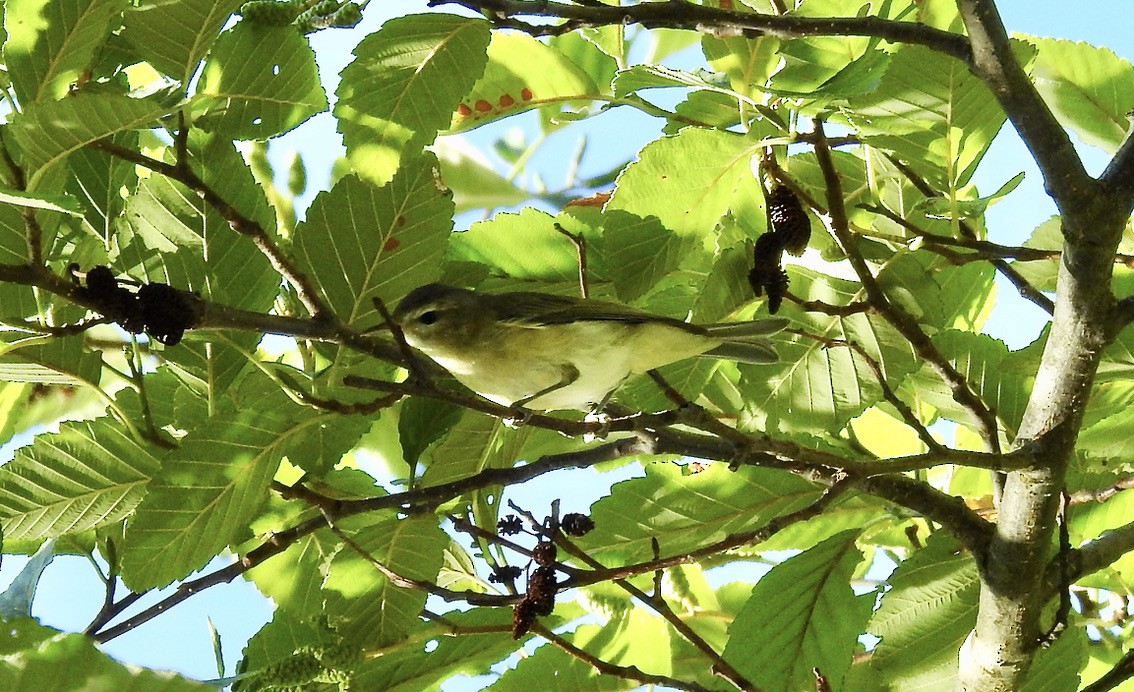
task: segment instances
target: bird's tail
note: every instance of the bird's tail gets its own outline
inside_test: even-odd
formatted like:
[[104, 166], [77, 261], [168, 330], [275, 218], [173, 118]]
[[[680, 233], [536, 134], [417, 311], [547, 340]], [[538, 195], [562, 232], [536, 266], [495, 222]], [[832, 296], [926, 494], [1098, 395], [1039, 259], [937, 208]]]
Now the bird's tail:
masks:
[[722, 344], [701, 355], [705, 357], [730, 360], [752, 364], [765, 364], [777, 362], [778, 356], [773, 344], [766, 336], [779, 331], [787, 326], [788, 320], [781, 318], [766, 318], [744, 322], [724, 323], [704, 326], [709, 335], [725, 340]]

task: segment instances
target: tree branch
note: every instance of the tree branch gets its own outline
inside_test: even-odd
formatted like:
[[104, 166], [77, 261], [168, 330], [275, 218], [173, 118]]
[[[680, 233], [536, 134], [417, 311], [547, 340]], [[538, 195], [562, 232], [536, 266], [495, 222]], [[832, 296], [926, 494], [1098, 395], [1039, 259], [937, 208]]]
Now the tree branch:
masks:
[[557, 635], [537, 621], [532, 627], [532, 631], [548, 640], [552, 644], [568, 654], [592, 667], [600, 674], [630, 680], [643, 685], [658, 685], [663, 687], [692, 692], [711, 692], [707, 687], [666, 676], [646, 673], [634, 666], [621, 666], [603, 660], [590, 654]]
[[1121, 683], [1134, 677], [1134, 649], [1131, 649], [1105, 674], [1093, 683], [1082, 688], [1081, 692], [1108, 692], [1117, 688]]
[[517, 17], [538, 17], [566, 20], [566, 30], [592, 26], [638, 24], [646, 28], [684, 29], [716, 34], [755, 36], [765, 35], [788, 39], [815, 36], [860, 36], [881, 38], [893, 42], [923, 45], [967, 63], [971, 55], [965, 37], [918, 23], [889, 20], [877, 17], [811, 17], [763, 14], [751, 11], [734, 11], [678, 0], [620, 5], [607, 5], [599, 3], [568, 3], [543, 0], [431, 0], [430, 5], [458, 4], [483, 14], [496, 23], [537, 34], [562, 33], [561, 28], [551, 25], [535, 25], [515, 22]]
[[[1134, 521], [1104, 533], [1097, 538], [1088, 541], [1067, 555], [1066, 559], [1069, 581], [1071, 582], [1105, 568], [1127, 554], [1134, 550]], [[1061, 587], [1061, 568], [1059, 556], [1055, 556], [1045, 571], [1044, 589], [1053, 596]]]
[[914, 318], [890, 301], [859, 251], [849, 228], [840, 179], [826, 144], [822, 119], [815, 119], [816, 140], [814, 150], [826, 184], [831, 229], [847, 256], [848, 260], [861, 282], [871, 304], [910, 344], [917, 353], [951, 389], [954, 399], [972, 414], [989, 451], [1000, 453], [998, 424], [994, 414], [969, 386], [963, 375], [944, 358]]
[[968, 34], [972, 52], [971, 69], [991, 90], [1034, 158], [1045, 180], [1045, 186], [1062, 212], [1067, 213], [1066, 205], [1075, 200], [1078, 205], [1089, 204], [1088, 199], [1098, 191], [1089, 177], [1067, 133], [1047, 107], [1017, 59], [994, 0], [956, 0]]
[[[704, 639], [673, 611], [660, 594], [649, 595], [625, 579], [613, 579], [615, 584], [652, 609], [668, 622], [712, 663], [713, 672], [728, 681], [740, 690], [759, 692], [757, 688], [732, 666]], [[560, 532], [556, 532], [551, 538], [564, 550], [594, 569], [604, 569], [603, 565], [571, 542]]]
[[[320, 516], [308, 520], [289, 529], [275, 534], [267, 541], [251, 551], [238, 561], [196, 579], [181, 583], [173, 593], [149, 608], [111, 628], [97, 632], [87, 632], [95, 642], [105, 643], [143, 624], [202, 590], [221, 583], [226, 583], [270, 558], [283, 552], [300, 538], [326, 525], [325, 519]], [[120, 613], [129, 605], [137, 601], [140, 595], [132, 593], [115, 604], [111, 618]]]
[[[1013, 267], [1001, 258], [990, 258], [991, 264], [1015, 286], [1020, 295], [1034, 303], [1050, 315], [1054, 312], [1054, 305], [1051, 300], [1036, 289]], [[928, 198], [939, 196], [926, 181], [905, 163], [893, 156], [886, 156], [920, 192]], [[985, 243], [988, 241], [980, 241], [977, 232], [967, 221], [959, 220], [958, 228], [968, 241], [976, 243]], [[983, 249], [985, 245], [973, 249]]]
[[309, 280], [283, 252], [275, 242], [261, 226], [235, 208], [193, 171], [188, 159], [181, 156], [184, 152], [178, 147], [179, 155], [175, 165], [145, 155], [107, 140], [98, 140], [88, 145], [95, 149], [161, 174], [186, 186], [217, 212], [236, 232], [249, 238], [276, 270], [295, 290], [300, 301], [315, 320], [337, 322], [332, 312]]
[[1120, 203], [1126, 207], [1128, 215], [1134, 200], [1134, 112], [1127, 114], [1128, 126], [1126, 137], [1116, 153], [1099, 179]]

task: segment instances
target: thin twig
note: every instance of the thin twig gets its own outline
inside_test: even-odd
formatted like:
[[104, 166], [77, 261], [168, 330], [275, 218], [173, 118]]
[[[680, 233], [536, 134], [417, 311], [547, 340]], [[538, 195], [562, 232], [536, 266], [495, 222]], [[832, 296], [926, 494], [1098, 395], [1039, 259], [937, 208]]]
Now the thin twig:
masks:
[[919, 355], [951, 389], [954, 399], [972, 415], [988, 449], [994, 453], [1000, 453], [999, 429], [995, 415], [971, 388], [965, 378], [939, 351], [915, 319], [902, 309], [890, 301], [859, 251], [848, 222], [840, 178], [832, 160], [829, 147], [824, 142], [823, 119], [817, 118], [813, 124], [817, 137], [814, 149], [826, 186], [831, 229], [845, 252], [848, 260], [862, 284], [869, 301], [879, 312], [910, 344]]
[[[683, 553], [663, 557], [657, 556], [649, 561], [610, 568], [599, 566], [570, 579], [562, 585], [565, 589], [616, 579], [623, 579], [652, 572], [659, 574], [661, 570], [722, 554], [727, 551], [744, 546], [753, 546], [765, 542], [781, 531], [820, 515], [835, 500], [852, 487], [845, 479], [833, 483], [821, 493], [817, 499], [801, 509], [775, 517], [756, 529], [732, 534], [717, 542]], [[656, 590], [654, 595], [661, 595], [660, 590]]]
[[[289, 529], [277, 533], [238, 561], [193, 580], [181, 583], [173, 593], [149, 608], [113, 627], [95, 632], [87, 632], [97, 643], [105, 643], [145, 623], [202, 590], [221, 583], [227, 583], [270, 558], [284, 551], [300, 538], [326, 526], [325, 520], [320, 516], [303, 522]], [[140, 598], [140, 594], [131, 594], [115, 604], [110, 615], [111, 619]]]
[[868, 353], [858, 344], [852, 341], [830, 338], [800, 330], [789, 329], [785, 331], [818, 341], [827, 348], [844, 347], [850, 349], [866, 362], [881, 389], [883, 398], [895, 408], [907, 426], [913, 429], [918, 436], [931, 452], [942, 452], [945, 448], [935, 439], [908, 404], [897, 395], [887, 382], [884, 371], [880, 363]]
[[[1015, 286], [1020, 295], [1034, 303], [1050, 315], [1054, 313], [1054, 305], [1052, 301], [1028, 282], [1017, 270], [1001, 258], [993, 258], [989, 260], [997, 270]], [[903, 162], [888, 153], [887, 157], [895, 166], [914, 186], [921, 193], [929, 198], [938, 196], [929, 184], [915, 171]], [[969, 241], [980, 242], [977, 232], [967, 221], [958, 220], [958, 227], [963, 236]]]
[[571, 241], [575, 248], [577, 257], [578, 273], [580, 292], [580, 296], [585, 299], [589, 297], [589, 288], [587, 264], [586, 242], [584, 237], [580, 234], [576, 234], [567, 230], [556, 221], [553, 225], [556, 231], [563, 235]]
[[532, 626], [531, 630], [571, 656], [591, 666], [600, 674], [630, 680], [642, 685], [658, 685], [663, 687], [692, 692], [710, 692], [710, 689], [697, 684], [662, 675], [646, 673], [635, 666], [623, 666], [611, 663], [590, 654], [557, 635], [537, 621]]
[[118, 572], [117, 553], [113, 539], [108, 537], [105, 543], [105, 555], [108, 565], [108, 571], [105, 582], [104, 601], [99, 611], [85, 629], [84, 634], [90, 635], [113, 617], [115, 606], [115, 595], [118, 579]]
[[1134, 677], [1134, 649], [1130, 649], [1125, 654], [1107, 673], [1094, 682], [1082, 688], [1081, 692], [1108, 692], [1117, 688], [1124, 682]]
[[1073, 506], [1081, 504], [1106, 502], [1120, 492], [1134, 488], [1134, 476], [1128, 476], [1120, 479], [1111, 485], [1103, 488], [1092, 490], [1077, 490], [1069, 494], [1069, 504]]
[[[673, 611], [663, 597], [649, 595], [625, 579], [612, 579], [614, 583], [653, 610], [670, 624], [711, 662], [713, 672], [726, 680], [741, 690], [748, 692], [759, 692], [757, 688], [742, 674], [730, 665], [716, 650]], [[548, 536], [554, 539], [557, 545], [592, 568], [598, 570], [607, 568], [599, 562], [577, 547], [560, 532], [555, 532], [555, 536]]]
[[845, 316], [868, 313], [874, 309], [868, 302], [853, 302], [846, 305], [837, 305], [815, 300], [805, 300], [787, 290], [785, 297], [790, 301], [796, 304], [805, 311], [822, 313], [831, 316]]
[[88, 146], [121, 159], [150, 169], [182, 184], [194, 192], [220, 215], [236, 232], [249, 238], [253, 243], [268, 259], [276, 271], [287, 280], [295, 290], [300, 301], [316, 321], [334, 321], [332, 312], [324, 302], [308, 277], [288, 258], [260, 224], [246, 216], [228, 202], [192, 170], [188, 159], [179, 159], [174, 165], [119, 145], [108, 140], [97, 140]]
[[407, 577], [396, 572], [371, 555], [347, 534], [343, 531], [328, 517], [326, 522], [329, 529], [353, 551], [365, 560], [397, 587], [422, 591], [446, 601], [463, 601], [472, 605], [487, 606], [502, 606], [509, 605], [519, 600], [519, 596], [488, 594], [469, 590], [457, 591], [441, 587], [429, 581]]
[[[525, 0], [431, 0], [429, 5], [458, 4], [484, 14], [495, 24], [514, 28], [537, 35], [557, 35], [583, 27], [635, 24], [648, 28], [682, 29], [724, 35], [755, 37], [765, 35], [788, 39], [812, 36], [865, 36], [882, 38], [892, 42], [923, 45], [967, 63], [971, 56], [965, 37], [918, 23], [888, 20], [878, 17], [813, 17], [756, 13], [749, 10], [729, 10], [677, 0], [619, 5], [566, 3], [547, 0], [532, 2]], [[515, 18], [524, 16], [563, 19], [563, 24], [531, 24]]]

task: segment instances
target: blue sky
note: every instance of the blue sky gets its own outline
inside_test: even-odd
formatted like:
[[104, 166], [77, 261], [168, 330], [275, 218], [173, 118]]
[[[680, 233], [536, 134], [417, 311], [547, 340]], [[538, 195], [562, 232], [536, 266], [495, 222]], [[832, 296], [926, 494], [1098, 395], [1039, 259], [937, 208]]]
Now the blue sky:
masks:
[[[201, 679], [216, 675], [207, 621], [210, 617], [220, 632], [230, 672], [245, 642], [270, 616], [270, 605], [243, 581], [212, 588], [104, 647], [119, 660], [150, 667], [172, 669]], [[1078, 40], [1108, 46], [1125, 59], [1134, 59], [1134, 38], [1129, 29], [1132, 12], [1129, 0], [1059, 0], [1001, 0], [1001, 13], [1011, 31]], [[1018, 190], [988, 211], [988, 226], [995, 241], [1011, 244], [1022, 242], [1036, 225], [1054, 213], [1054, 207], [1044, 195], [1039, 175], [1009, 127], [994, 144], [975, 180], [982, 192], [989, 193], [1021, 170], [1028, 176]], [[102, 603], [102, 587], [83, 558], [59, 558], [48, 568], [41, 582], [33, 613], [48, 625], [70, 631], [82, 630]], [[349, 61], [352, 45], [388, 17], [425, 10], [424, 2], [379, 0], [368, 7], [363, 26], [355, 31], [324, 31], [312, 40], [326, 76], [331, 77]], [[609, 114], [590, 130], [592, 158], [583, 162], [593, 172], [614, 160], [631, 157], [637, 148], [660, 133], [660, 122], [654, 130], [619, 114]], [[275, 148], [281, 161], [289, 147], [300, 149], [308, 163], [312, 185], [325, 187], [330, 164], [337, 152], [326, 146], [329, 137], [338, 142], [330, 115], [321, 115]], [[1030, 303], [1019, 298], [1009, 285], [1001, 286], [1001, 300], [988, 329], [1015, 349], [1027, 344], [1042, 326], [1042, 313]], [[562, 163], [575, 147], [576, 132], [555, 134], [534, 163], [551, 180], [562, 180]], [[0, 567], [0, 585], [7, 584], [24, 561], [7, 555]], [[1099, 151], [1083, 147], [1089, 169], [1099, 171], [1106, 160]], [[586, 498], [577, 496], [573, 499], [585, 507]], [[491, 133], [481, 133], [474, 136], [482, 141]], [[328, 80], [329, 91], [334, 89], [334, 80]]]

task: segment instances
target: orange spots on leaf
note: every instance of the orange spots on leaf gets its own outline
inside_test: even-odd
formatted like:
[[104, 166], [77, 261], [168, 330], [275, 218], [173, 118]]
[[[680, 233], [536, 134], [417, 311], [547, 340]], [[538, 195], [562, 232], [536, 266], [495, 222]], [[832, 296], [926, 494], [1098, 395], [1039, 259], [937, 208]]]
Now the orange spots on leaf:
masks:
[[400, 240], [392, 237], [387, 239], [383, 245], [383, 251], [387, 252], [395, 250], [401, 245]]
[[502, 108], [508, 108], [514, 104], [514, 100], [512, 96], [508, 94], [503, 94], [499, 100], [499, 106]]
[[492, 110], [492, 106], [487, 100], [482, 99], [475, 101], [474, 107], [475, 111], [483, 113]]
[[472, 113], [472, 111], [469, 106], [464, 103], [460, 103], [457, 108], [457, 112], [461, 117], [466, 117]]
[[520, 93], [522, 100], [527, 101], [532, 100], [533, 96], [532, 92], [528, 87], [522, 88]]

